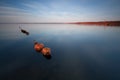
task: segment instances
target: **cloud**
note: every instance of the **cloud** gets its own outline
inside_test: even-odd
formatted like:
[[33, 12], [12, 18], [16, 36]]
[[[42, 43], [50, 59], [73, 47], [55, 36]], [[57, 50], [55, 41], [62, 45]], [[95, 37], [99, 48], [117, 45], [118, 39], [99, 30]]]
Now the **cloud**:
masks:
[[32, 14], [28, 13], [27, 14], [27, 10], [25, 10], [17, 8], [12, 7], [0, 6], [0, 16], [6, 15], [7, 16], [13, 16], [11, 15], [16, 16], [27, 16]]
[[115, 7], [110, 7], [111, 4], [112, 6], [117, 3], [115, 1], [114, 4], [105, 2], [101, 7], [101, 2], [99, 5], [98, 2], [94, 2], [97, 4], [93, 4], [92, 2], [88, 4], [88, 0], [63, 0], [57, 1], [59, 0], [52, 0], [50, 1], [44, 1], [38, 2], [40, 1], [36, 1], [22, 2], [18, 4], [21, 6], [16, 6], [4, 5], [0, 6], [0, 22], [5, 22], [3, 21], [10, 22], [33, 22], [31, 21], [36, 22], [62, 22], [79, 21], [88, 21], [111, 20], [115, 20], [120, 19], [119, 15], [120, 13], [119, 9], [119, 5], [113, 6]]
[[60, 3], [59, 5], [56, 3], [54, 3], [55, 4], [57, 4], [53, 6], [53, 4], [53, 3], [51, 3], [47, 6], [46, 6], [42, 4], [40, 4], [36, 2], [31, 2], [33, 3], [29, 2], [31, 3], [22, 3], [22, 4], [24, 7], [24, 9], [7, 6], [0, 6], [0, 15], [1, 19], [0, 22], [33, 22], [31, 21], [35, 22], [33, 21], [40, 22], [58, 22], [65, 21], [69, 21], [73, 19], [75, 15], [73, 13], [61, 10], [57, 10], [58, 7], [60, 7]]

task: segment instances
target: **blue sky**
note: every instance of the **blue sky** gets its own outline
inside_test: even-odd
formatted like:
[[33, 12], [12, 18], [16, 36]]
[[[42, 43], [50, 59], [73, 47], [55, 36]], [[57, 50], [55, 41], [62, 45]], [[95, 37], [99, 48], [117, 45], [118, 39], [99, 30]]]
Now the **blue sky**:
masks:
[[0, 3], [0, 22], [70, 22], [75, 21], [73, 22], [80, 21], [95, 21], [112, 20], [120, 20], [120, 4], [119, 6], [120, 0], [1, 0]]

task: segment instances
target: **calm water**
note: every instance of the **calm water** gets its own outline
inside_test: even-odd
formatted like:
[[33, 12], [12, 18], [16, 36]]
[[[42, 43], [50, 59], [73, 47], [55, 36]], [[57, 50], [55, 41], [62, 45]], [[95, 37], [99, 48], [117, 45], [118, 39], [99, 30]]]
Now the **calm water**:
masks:
[[[0, 24], [0, 80], [120, 80], [120, 27], [114, 27], [94, 26], [77, 25], [59, 24]], [[46, 47], [50, 47], [51, 49], [52, 54], [52, 58], [49, 60], [45, 58], [42, 54], [36, 52], [33, 48], [34, 44], [33, 40], [43, 43]], [[19, 26], [22, 26], [22, 28], [27, 30], [31, 33], [28, 36], [20, 32]]]

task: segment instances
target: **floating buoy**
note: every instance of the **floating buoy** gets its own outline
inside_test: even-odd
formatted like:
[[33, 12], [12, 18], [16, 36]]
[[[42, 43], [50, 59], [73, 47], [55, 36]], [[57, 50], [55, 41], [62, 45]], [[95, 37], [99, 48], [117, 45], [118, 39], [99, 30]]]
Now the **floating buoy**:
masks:
[[21, 32], [27, 35], [29, 35], [29, 32], [25, 30], [20, 27], [19, 27], [21, 30]]
[[36, 42], [34, 44], [34, 49], [38, 52], [42, 52], [40, 51], [44, 48], [44, 44]]
[[43, 48], [41, 52], [46, 59], [51, 59], [52, 55], [51, 57], [51, 52], [50, 48], [44, 47], [46, 48]]
[[45, 48], [42, 49], [41, 52], [43, 55], [51, 55], [51, 51], [50, 48], [45, 47]]

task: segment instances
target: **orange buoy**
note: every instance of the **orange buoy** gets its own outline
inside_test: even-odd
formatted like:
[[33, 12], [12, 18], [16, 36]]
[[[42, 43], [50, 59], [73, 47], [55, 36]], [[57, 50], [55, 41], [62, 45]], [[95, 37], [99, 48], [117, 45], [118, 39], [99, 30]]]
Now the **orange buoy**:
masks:
[[42, 52], [40, 51], [44, 48], [44, 44], [36, 42], [34, 44], [34, 49], [38, 52]]
[[41, 51], [42, 54], [46, 56], [47, 55], [51, 55], [51, 51], [50, 48], [45, 47], [45, 49], [44, 47]]

